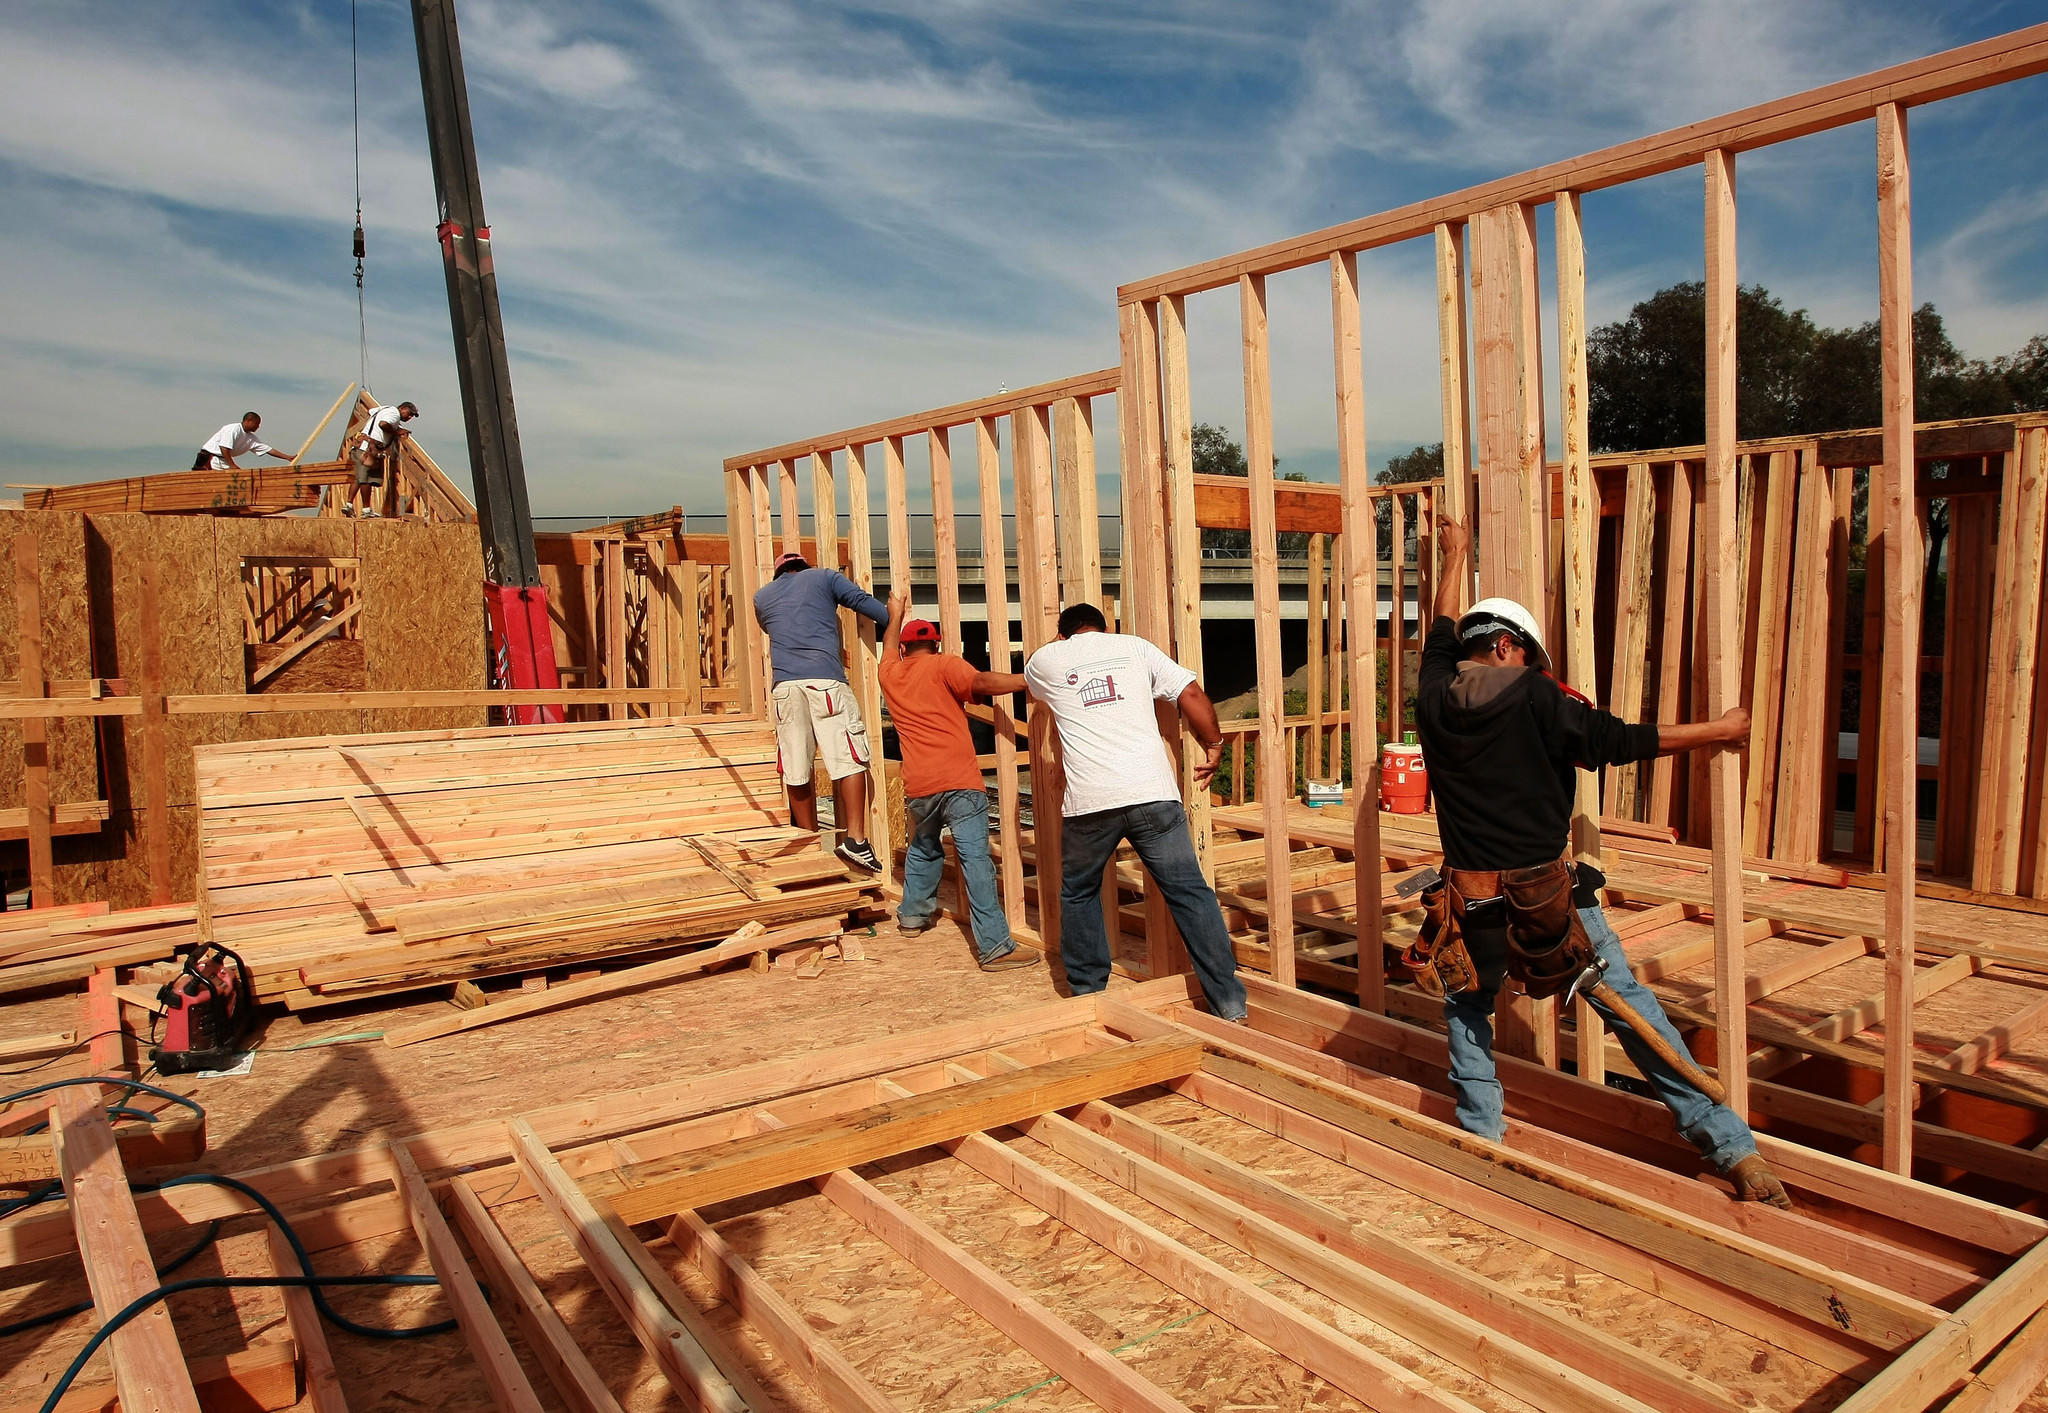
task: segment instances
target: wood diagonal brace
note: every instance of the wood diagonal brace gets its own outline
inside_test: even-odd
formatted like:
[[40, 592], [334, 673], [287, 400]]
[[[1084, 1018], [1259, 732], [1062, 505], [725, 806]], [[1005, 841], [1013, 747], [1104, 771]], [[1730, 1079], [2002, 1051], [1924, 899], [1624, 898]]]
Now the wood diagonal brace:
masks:
[[837, 1171], [1060, 1108], [1188, 1075], [1200, 1064], [1200, 1046], [1178, 1037], [1164, 1037], [1100, 1055], [1078, 1055], [984, 1081], [943, 1096], [921, 1096], [746, 1137], [696, 1153], [629, 1167], [587, 1181], [589, 1195], [608, 1199], [629, 1224], [669, 1217], [681, 1211]]
[[[834, 1171], [811, 1178], [817, 1189], [843, 1211], [897, 1251], [914, 1266], [1101, 1407], [1135, 1413], [1189, 1413], [1184, 1404], [1128, 1368], [1040, 1302], [997, 1274], [913, 1213], [850, 1171]], [[756, 1115], [765, 1132], [775, 1132], [780, 1122], [767, 1114]]]

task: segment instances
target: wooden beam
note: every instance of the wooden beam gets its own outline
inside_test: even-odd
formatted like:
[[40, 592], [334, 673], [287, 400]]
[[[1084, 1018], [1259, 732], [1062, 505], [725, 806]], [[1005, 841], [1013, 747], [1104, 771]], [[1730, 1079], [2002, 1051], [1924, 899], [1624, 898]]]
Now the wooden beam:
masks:
[[1973, 887], [1986, 892], [2016, 892], [2019, 886], [2027, 788], [2036, 754], [2048, 745], [2031, 737], [2030, 700], [2036, 689], [2044, 560], [2048, 560], [2048, 430], [2032, 427], [2023, 436], [2016, 454], [2007, 458], [1999, 517], [1978, 794], [1978, 819], [1972, 868]]
[[797, 457], [777, 458], [777, 477], [780, 493], [782, 529], [781, 553], [801, 552], [802, 543], [797, 474]]
[[456, 1220], [499, 1300], [510, 1308], [526, 1344], [540, 1362], [565, 1403], [580, 1413], [623, 1413], [618, 1402], [598, 1374], [573, 1332], [567, 1327], [476, 1192], [469, 1177], [457, 1177], [448, 1186]]
[[1510, 203], [1547, 201], [1557, 190], [1591, 191], [1697, 164], [1711, 150], [1744, 151], [1869, 119], [1880, 104], [1922, 104], [2048, 71], [2048, 25], [2039, 25], [1741, 110], [1438, 197], [1121, 286], [1117, 297], [1123, 303], [1219, 288], [1250, 274], [1267, 275], [1321, 261], [1333, 252], [1373, 248], [1424, 235], [1440, 223], [1455, 222]]
[[[1172, 652], [1176, 659], [1199, 677], [1203, 675], [1201, 551], [1196, 511], [1192, 451], [1193, 408], [1187, 356], [1184, 301], [1173, 297], [1160, 303], [1158, 314], [1161, 378], [1160, 410], [1164, 464]], [[1213, 882], [1211, 795], [1210, 786], [1193, 778], [1204, 756], [1191, 730], [1181, 727], [1180, 780], [1192, 839], [1203, 874]], [[1165, 969], [1155, 969], [1155, 976], [1186, 969], [1177, 933]]]
[[775, 1406], [744, 1398], [734, 1379], [752, 1382], [742, 1371], [716, 1363], [706, 1341], [716, 1342], [705, 1319], [687, 1299], [670, 1299], [644, 1267], [645, 1248], [611, 1211], [589, 1200], [526, 1119], [514, 1119], [507, 1128], [520, 1171], [551, 1214], [643, 1347], [654, 1359], [673, 1389], [695, 1407], [715, 1413], [740, 1413], [743, 1409]]
[[[21, 719], [23, 792], [28, 818], [28, 864], [32, 907], [48, 907], [55, 903], [48, 729], [43, 719], [26, 717]], [[20, 696], [31, 699], [42, 698], [47, 693], [43, 656], [43, 631], [38, 546], [35, 530], [24, 525], [14, 540], [18, 675]]]
[[585, 1189], [606, 1198], [627, 1222], [654, 1220], [687, 1209], [821, 1175], [1041, 1113], [1185, 1075], [1199, 1063], [1200, 1046], [1169, 1037], [1105, 1053], [1074, 1056], [934, 1097], [877, 1105], [850, 1115], [833, 1116], [666, 1159], [627, 1167], [588, 1182]]
[[929, 468], [932, 492], [934, 552], [943, 651], [957, 655], [962, 652], [958, 531], [955, 521], [955, 490], [949, 431], [944, 428], [931, 428], [927, 435]]
[[1887, 998], [1883, 1165], [1903, 1176], [1911, 1172], [1914, 1050], [1913, 987], [1916, 906], [1918, 693], [1922, 587], [1919, 519], [1915, 503], [1913, 315], [1911, 267], [1910, 182], [1904, 110], [1895, 102], [1878, 108], [1879, 275], [1886, 480], [1884, 728], [1881, 757], [1888, 772], [1885, 784]]
[[[1007, 562], [996, 419], [980, 418], [974, 423], [989, 670], [1007, 674], [1012, 668]], [[1017, 727], [1011, 714], [1012, 698], [1000, 697], [992, 700], [998, 827], [1000, 845], [998, 866], [1005, 914], [1013, 933], [1026, 923], [1026, 901], [1020, 835], [1020, 797], [1016, 747]]]
[[[1599, 700], [1595, 637], [1599, 494], [1590, 463], [1585, 250], [1578, 193], [1560, 192], [1555, 201], [1564, 510], [1562, 560], [1564, 638], [1561, 644], [1565, 679], [1591, 699]], [[1576, 793], [1572, 824], [1572, 848], [1579, 857], [1597, 861], [1600, 852], [1598, 775], [1583, 769], [1575, 773]]]
[[442, 1292], [453, 1309], [471, 1351], [498, 1408], [519, 1413], [541, 1413], [542, 1408], [518, 1360], [416, 1164], [401, 1142], [389, 1146], [396, 1190], [407, 1211], [412, 1227], [438, 1278]]
[[[1349, 624], [1347, 672], [1349, 681], [1354, 870], [1358, 907], [1357, 997], [1360, 1007], [1377, 1013], [1386, 1006], [1381, 883], [1383, 870], [1379, 814], [1379, 744], [1373, 704], [1377, 701], [1377, 530], [1369, 483], [1362, 358], [1362, 320], [1356, 256], [1341, 252], [1331, 257], [1334, 372], [1340, 481], [1343, 506]], [[1459, 434], [1463, 417], [1463, 324], [1460, 310], [1456, 333]], [[1452, 370], [1446, 350], [1446, 456], [1451, 446], [1448, 381]], [[1446, 480], [1446, 504], [1451, 503], [1450, 482], [1464, 480], [1461, 473]], [[1440, 271], [1447, 234], [1438, 232]]]
[[[1704, 478], [1701, 593], [1705, 611], [1705, 642], [1694, 649], [1705, 654], [1707, 672], [1707, 715], [1716, 717], [1740, 704], [1740, 619], [1741, 548], [1736, 515], [1737, 370], [1737, 310], [1736, 201], [1732, 154], [1718, 149], [1706, 158], [1706, 431], [1708, 447]], [[1747, 1113], [1746, 971], [1742, 930], [1742, 785], [1740, 757], [1734, 751], [1719, 751], [1707, 762], [1711, 804], [1716, 960], [1717, 1068], [1729, 1108], [1739, 1116]]]
[[[1048, 408], [1028, 406], [1011, 414], [1012, 466], [1016, 515], [1017, 553], [1022, 639], [1026, 657], [1055, 638], [1058, 612], [1057, 537], [1050, 462]], [[1034, 696], [1026, 695], [1035, 840], [1039, 843], [1035, 877], [1040, 927], [1049, 966], [1055, 964], [1062, 930], [1060, 849], [1064, 788], [1057, 727], [1048, 708]]]
[[[1258, 795], [1266, 827], [1265, 846], [1269, 877], [1288, 877], [1290, 848], [1286, 830], [1288, 764], [1282, 726], [1284, 714], [1277, 543], [1272, 434], [1272, 398], [1266, 292], [1263, 277], [1247, 277], [1239, 283], [1248, 489], [1250, 497], [1256, 658], [1259, 696]], [[1287, 890], [1279, 890], [1269, 903], [1268, 930], [1273, 980], [1286, 987], [1295, 984], [1292, 901]]]
[[[877, 630], [874, 622], [863, 615], [841, 615], [853, 618], [854, 639], [850, 647], [850, 674], [870, 735], [871, 767], [868, 774], [868, 839], [884, 865], [885, 878], [893, 865], [893, 846], [888, 783], [882, 756], [882, 710], [878, 670]], [[849, 576], [865, 590], [873, 587], [872, 507], [868, 483], [866, 446], [848, 446], [846, 453]]]
[[[1441, 419], [1444, 478], [1442, 514], [1447, 521], [1468, 524], [1470, 513], [1466, 469], [1472, 464], [1468, 449], [1469, 412], [1465, 256], [1463, 246], [1466, 230], [1462, 223], [1438, 223], [1434, 229], [1436, 259]], [[1340, 259], [1348, 261], [1355, 285], [1356, 252], [1332, 254], [1333, 270]], [[1461, 610], [1468, 602], [1467, 586], [1462, 584], [1454, 605]]]
[[[160, 1284], [111, 1127], [101, 1109], [97, 1088], [73, 1086], [56, 1091], [51, 1116], [51, 1140], [97, 1317], [102, 1324]], [[116, 1384], [124, 1408], [197, 1413], [198, 1402], [167, 1306], [157, 1302], [116, 1332], [107, 1342]]]

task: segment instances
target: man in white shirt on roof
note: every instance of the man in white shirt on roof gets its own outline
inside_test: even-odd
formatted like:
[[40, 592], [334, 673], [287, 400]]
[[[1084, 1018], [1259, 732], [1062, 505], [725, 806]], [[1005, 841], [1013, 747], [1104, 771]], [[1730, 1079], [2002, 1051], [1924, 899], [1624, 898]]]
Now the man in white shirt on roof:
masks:
[[293, 455], [279, 451], [257, 439], [255, 435], [261, 424], [261, 417], [251, 410], [238, 422], [226, 424], [203, 444], [190, 470], [237, 470], [234, 457], [261, 454], [285, 461], [292, 461]]
[[1066, 781], [1062, 812], [1061, 954], [1070, 985], [1077, 996], [1104, 991], [1112, 960], [1100, 901], [1103, 872], [1121, 841], [1128, 839], [1165, 898], [1189, 952], [1210, 1010], [1226, 1020], [1243, 1022], [1248, 1005], [1217, 896], [1199, 868], [1173, 767], [1154, 712], [1154, 701], [1173, 702], [1207, 754], [1194, 777], [1204, 787], [1220, 762], [1222, 739], [1212, 704], [1192, 673], [1144, 638], [1109, 632], [1101, 611], [1086, 603], [1069, 606], [1058, 618], [1059, 638], [1032, 654], [1023, 673], [1029, 693], [1054, 713]]
[[373, 492], [385, 486], [387, 467], [402, 441], [411, 435], [404, 425], [418, 415], [418, 409], [411, 401], [405, 401], [395, 405], [380, 405], [372, 409], [350, 446], [350, 458], [354, 465], [357, 496], [365, 502], [362, 513], [373, 516], [377, 513], [370, 501], [374, 499]]

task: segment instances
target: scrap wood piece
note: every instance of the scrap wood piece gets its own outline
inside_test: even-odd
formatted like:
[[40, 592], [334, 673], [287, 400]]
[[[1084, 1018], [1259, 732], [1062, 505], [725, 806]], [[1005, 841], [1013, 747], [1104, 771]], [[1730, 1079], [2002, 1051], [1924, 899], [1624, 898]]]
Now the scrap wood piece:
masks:
[[499, 1409], [517, 1413], [544, 1413], [523, 1370], [420, 1171], [402, 1143], [392, 1143], [388, 1148], [395, 1171], [395, 1187], [420, 1243], [428, 1255], [445, 1297], [453, 1309], [465, 1338]]
[[[113, 1132], [92, 1086], [68, 1086], [54, 1093], [51, 1140], [97, 1317], [103, 1323], [160, 1285]], [[166, 1413], [199, 1413], [193, 1383], [167, 1307], [159, 1301], [121, 1327], [108, 1341], [118, 1393], [124, 1408], [162, 1410]]]
[[[196, 1356], [189, 1361], [193, 1385], [203, 1405], [208, 1409], [271, 1410], [290, 1408], [299, 1401], [298, 1348], [290, 1337], [268, 1335], [252, 1340], [246, 1348], [229, 1354]], [[122, 1406], [116, 1385], [104, 1383], [73, 1384], [49, 1413], [118, 1413]], [[39, 1389], [0, 1413], [42, 1413], [48, 1392]], [[316, 1407], [315, 1413], [329, 1413]]]
[[590, 980], [553, 987], [385, 1032], [385, 1044], [398, 1047], [575, 1003], [632, 990], [698, 972], [733, 958], [837, 933], [839, 924], [833, 919], [797, 923], [771, 932], [758, 921], [750, 922], [716, 945], [673, 958], [630, 968]]
[[[178, 1117], [151, 1124], [131, 1120], [111, 1128], [123, 1165], [135, 1169], [159, 1167], [194, 1161], [205, 1152], [205, 1117], [184, 1113]], [[0, 1136], [0, 1187], [8, 1188], [33, 1185], [61, 1176], [49, 1133]]]
[[[710, 1352], [723, 1344], [693, 1304], [650, 1278], [645, 1247], [623, 1223], [584, 1193], [525, 1119], [514, 1119], [507, 1128], [518, 1167], [642, 1345], [653, 1356], [673, 1388], [705, 1413], [742, 1413], [749, 1405], [737, 1384], [755, 1385], [750, 1372], [735, 1359], [722, 1366]], [[777, 1406], [765, 1398], [753, 1406], [764, 1408]]]
[[2041, 1241], [2012, 1263], [2006, 1270], [1902, 1353], [1852, 1397], [1838, 1406], [1838, 1413], [1918, 1413], [1966, 1379], [1976, 1363], [1990, 1356], [2011, 1333], [2040, 1313], [2048, 1299], [2048, 1240]]
[[738, 870], [727, 864], [717, 856], [703, 838], [692, 835], [685, 840], [708, 864], [750, 900], [759, 902], [762, 894]]
[[836, 1115], [591, 1177], [584, 1185], [591, 1196], [608, 1198], [625, 1221], [636, 1222], [666, 1218], [680, 1211], [849, 1168], [1029, 1117], [1188, 1075], [1201, 1064], [1202, 1046], [1183, 1037], [1162, 1037], [1101, 1052], [1075, 1055], [936, 1095], [877, 1104], [846, 1115]]
[[1665, 1205], [1580, 1176], [1555, 1163], [1469, 1135], [1446, 1124], [1270, 1060], [1228, 1058], [1212, 1053], [1202, 1056], [1202, 1073], [1285, 1105], [1359, 1137], [1581, 1227], [1618, 1240], [1724, 1286], [1754, 1294], [1826, 1328], [1838, 1329], [1880, 1349], [1896, 1349], [1918, 1339], [1947, 1317], [1938, 1308], [1710, 1223]]

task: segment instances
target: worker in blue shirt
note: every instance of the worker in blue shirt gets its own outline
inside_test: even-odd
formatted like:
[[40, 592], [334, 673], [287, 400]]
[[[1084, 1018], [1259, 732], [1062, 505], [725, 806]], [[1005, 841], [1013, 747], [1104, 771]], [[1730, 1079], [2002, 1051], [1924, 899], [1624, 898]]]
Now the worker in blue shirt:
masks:
[[887, 606], [835, 569], [810, 566], [800, 553], [786, 552], [775, 561], [773, 579], [754, 595], [755, 620], [769, 637], [779, 766], [796, 826], [810, 830], [818, 827], [813, 777], [814, 757], [821, 754], [831, 779], [840, 841], [834, 853], [845, 862], [874, 875], [885, 871], [867, 839], [867, 772], [871, 758], [867, 729], [848, 681], [841, 653], [840, 606], [864, 615], [885, 631], [890, 620]]

